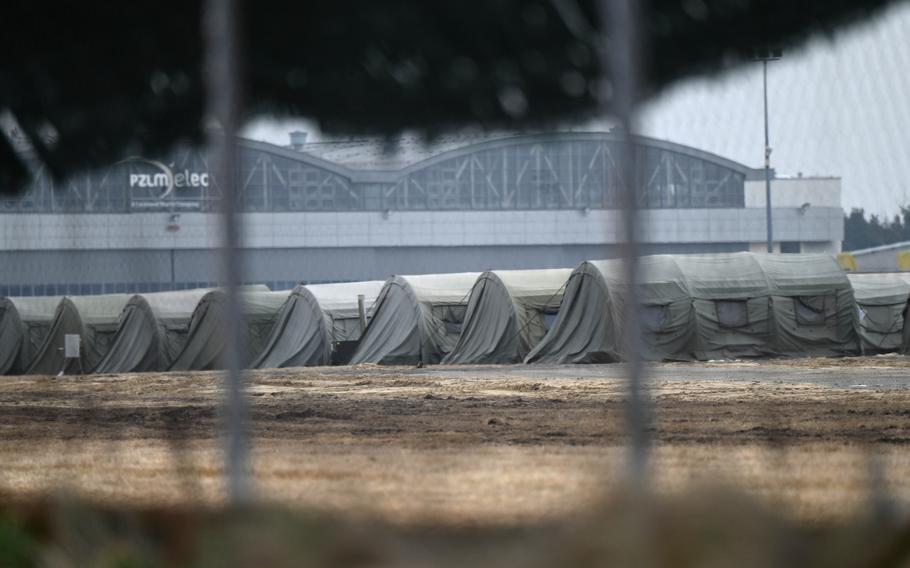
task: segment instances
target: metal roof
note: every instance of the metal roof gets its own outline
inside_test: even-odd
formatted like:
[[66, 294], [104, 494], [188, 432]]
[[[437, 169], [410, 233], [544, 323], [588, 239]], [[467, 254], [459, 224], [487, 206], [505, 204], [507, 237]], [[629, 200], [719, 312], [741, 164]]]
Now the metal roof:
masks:
[[[431, 140], [415, 136], [406, 136], [395, 138], [366, 138], [331, 140], [305, 143], [300, 150], [294, 150], [289, 147], [280, 147], [288, 152], [307, 155], [351, 170], [368, 171], [398, 171], [426, 162], [441, 159], [467, 151], [476, 151], [505, 145], [582, 140], [594, 140], [617, 141], [621, 138], [619, 132], [586, 132], [565, 131], [561, 132], [501, 132], [444, 136]], [[643, 146], [679, 153], [707, 161], [747, 175], [754, 169], [718, 155], [672, 142], [639, 136], [634, 139]]]
[[895, 243], [851, 251], [843, 251], [855, 256], [858, 255], [862, 255], [885, 251], [903, 249], [910, 249], [910, 241], [903, 241]]

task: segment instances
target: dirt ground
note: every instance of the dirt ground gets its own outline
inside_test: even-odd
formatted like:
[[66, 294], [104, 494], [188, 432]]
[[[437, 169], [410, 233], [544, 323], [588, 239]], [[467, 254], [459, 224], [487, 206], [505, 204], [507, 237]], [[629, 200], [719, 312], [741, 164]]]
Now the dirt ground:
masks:
[[[249, 390], [253, 477], [257, 495], [265, 500], [410, 524], [513, 525], [556, 519], [590, 507], [595, 500], [621, 487], [626, 453], [623, 423], [624, 385], [620, 366], [400, 368], [362, 366], [319, 369], [289, 369], [251, 372]], [[661, 492], [680, 493], [702, 485], [730, 485], [803, 520], [823, 522], [861, 512], [878, 498], [900, 507], [910, 496], [910, 389], [866, 386], [881, 371], [895, 385], [910, 368], [906, 358], [857, 358], [846, 360], [764, 361], [759, 380], [749, 380], [746, 370], [756, 363], [666, 364], [652, 368], [652, 484]], [[3, 377], [0, 381], [0, 491], [20, 496], [49, 493], [77, 494], [107, 502], [137, 504], [220, 502], [223, 498], [221, 442], [219, 438], [220, 374], [204, 372], [64, 377]], [[808, 368], [816, 379], [795, 381], [792, 377]], [[826, 377], [834, 384], [855, 384], [861, 388], [842, 388], [823, 383]]]

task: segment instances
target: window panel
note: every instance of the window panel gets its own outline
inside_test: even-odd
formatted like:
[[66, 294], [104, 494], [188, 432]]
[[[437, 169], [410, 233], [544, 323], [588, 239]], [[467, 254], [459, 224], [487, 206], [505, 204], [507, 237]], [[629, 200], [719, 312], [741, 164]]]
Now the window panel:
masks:
[[717, 319], [720, 326], [733, 329], [747, 326], [749, 324], [748, 313], [748, 305], [746, 300], [720, 300], [715, 302], [715, 307]]

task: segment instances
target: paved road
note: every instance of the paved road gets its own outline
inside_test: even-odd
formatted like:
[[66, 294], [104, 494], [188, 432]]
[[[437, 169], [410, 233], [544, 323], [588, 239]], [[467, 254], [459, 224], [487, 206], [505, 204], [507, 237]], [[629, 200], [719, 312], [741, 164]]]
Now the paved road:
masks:
[[[657, 380], [712, 380], [781, 383], [810, 383], [839, 388], [847, 388], [885, 390], [910, 388], [910, 367], [864, 366], [837, 366], [827, 367], [744, 363], [716, 364], [688, 363], [647, 365], [647, 369], [650, 377]], [[625, 366], [621, 364], [592, 365], [500, 365], [404, 367], [372, 367], [368, 373], [378, 375], [403, 375], [453, 377], [462, 377], [466, 380], [479, 377], [512, 376], [553, 380], [564, 378], [624, 378]], [[365, 373], [363, 368], [336, 367], [324, 370], [325, 374], [358, 375]]]

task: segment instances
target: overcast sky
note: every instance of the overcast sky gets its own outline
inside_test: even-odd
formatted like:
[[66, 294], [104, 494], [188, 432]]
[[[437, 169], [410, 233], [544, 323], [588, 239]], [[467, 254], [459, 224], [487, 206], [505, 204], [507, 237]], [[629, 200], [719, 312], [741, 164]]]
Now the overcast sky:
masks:
[[[910, 203], [910, 3], [904, 2], [886, 11], [876, 19], [844, 31], [833, 38], [814, 38], [804, 48], [786, 53], [783, 60], [769, 64], [769, 96], [772, 162], [779, 174], [830, 175], [843, 177], [843, 208], [862, 207], [868, 212], [893, 215], [901, 204]], [[760, 63], [715, 78], [690, 80], [672, 87], [645, 107], [639, 127], [643, 134], [694, 146], [758, 168], [763, 161], [762, 81]], [[287, 132], [299, 128], [319, 137], [312, 124], [304, 120], [286, 121], [258, 120], [246, 129], [245, 136], [287, 145]]]

